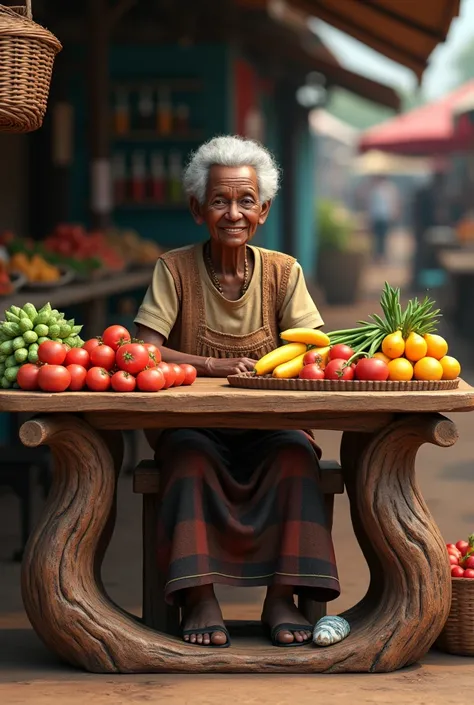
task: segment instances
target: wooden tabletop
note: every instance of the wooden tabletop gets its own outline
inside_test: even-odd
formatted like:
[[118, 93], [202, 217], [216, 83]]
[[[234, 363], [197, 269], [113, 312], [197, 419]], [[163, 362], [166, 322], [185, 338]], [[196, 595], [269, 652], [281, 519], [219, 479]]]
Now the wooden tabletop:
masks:
[[194, 385], [154, 393], [68, 392], [55, 394], [42, 392], [26, 392], [14, 390], [0, 391], [0, 412], [48, 413], [85, 412], [160, 414], [240, 414], [270, 414], [283, 416], [294, 413], [342, 413], [346, 414], [385, 413], [449, 412], [474, 410], [474, 388], [462, 381], [458, 389], [433, 392], [317, 392], [253, 390], [231, 388], [225, 379], [202, 379], [197, 380]]

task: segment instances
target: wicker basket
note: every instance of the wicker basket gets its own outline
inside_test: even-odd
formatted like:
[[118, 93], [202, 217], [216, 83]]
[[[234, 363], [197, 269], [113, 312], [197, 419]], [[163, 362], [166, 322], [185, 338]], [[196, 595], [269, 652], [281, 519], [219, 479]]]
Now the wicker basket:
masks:
[[456, 578], [452, 578], [452, 603], [448, 619], [436, 643], [436, 647], [440, 650], [451, 654], [467, 656], [474, 656], [474, 579]]
[[18, 7], [7, 7], [0, 4], [0, 132], [20, 133], [31, 132], [41, 127], [46, 110], [54, 58], [63, 47], [53, 34], [33, 21], [32, 14], [31, 0], [26, 0], [26, 5]]

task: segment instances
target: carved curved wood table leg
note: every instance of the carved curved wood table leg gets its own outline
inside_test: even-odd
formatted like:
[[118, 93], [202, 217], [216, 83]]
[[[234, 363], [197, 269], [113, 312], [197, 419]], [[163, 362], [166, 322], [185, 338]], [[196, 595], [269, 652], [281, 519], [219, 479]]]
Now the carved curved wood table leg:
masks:
[[36, 631], [50, 649], [68, 662], [94, 672], [261, 672], [265, 673], [390, 671], [415, 661], [422, 656], [437, 637], [449, 610], [450, 579], [444, 544], [421, 497], [414, 478], [414, 461], [418, 447], [425, 441], [448, 447], [456, 441], [456, 432], [452, 422], [435, 415], [408, 417], [392, 424], [376, 436], [363, 436], [356, 447], [357, 434], [346, 434], [343, 445], [343, 459], [356, 532], [371, 569], [373, 583], [365, 599], [347, 614], [353, 631], [345, 641], [328, 648], [287, 649], [233, 646], [225, 650], [202, 649], [146, 627], [109, 601], [97, 573], [103, 550], [103, 538], [114, 502], [115, 482], [114, 462], [107, 443], [99, 433], [83, 421], [71, 415], [53, 415], [26, 422], [21, 429], [21, 439], [27, 446], [50, 445], [56, 460], [53, 485], [44, 514], [29, 541], [22, 568], [22, 588], [25, 608]]
[[439, 415], [419, 415], [406, 417], [394, 422], [374, 438], [352, 433], [343, 436], [341, 455], [355, 533], [370, 569], [370, 586], [364, 599], [344, 615], [352, 623], [356, 623], [357, 632], [366, 630], [367, 640], [364, 670], [386, 672], [417, 662], [429, 649], [444, 626], [450, 607], [451, 581], [444, 542], [417, 485], [415, 474], [415, 460], [418, 449], [425, 441], [444, 447], [453, 445], [458, 438], [457, 430], [451, 421]]

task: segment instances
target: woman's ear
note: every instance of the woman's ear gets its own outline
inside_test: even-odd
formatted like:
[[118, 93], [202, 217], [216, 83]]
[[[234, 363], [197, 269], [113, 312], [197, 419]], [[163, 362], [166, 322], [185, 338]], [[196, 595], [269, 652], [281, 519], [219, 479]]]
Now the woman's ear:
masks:
[[271, 206], [272, 202], [273, 201], [269, 200], [262, 204], [262, 207], [261, 212], [259, 218], [259, 225], [263, 225], [265, 222], [268, 216]]
[[196, 224], [200, 225], [204, 223], [204, 218], [202, 214], [202, 206], [195, 197], [191, 197], [189, 203], [190, 210], [193, 217], [196, 223]]

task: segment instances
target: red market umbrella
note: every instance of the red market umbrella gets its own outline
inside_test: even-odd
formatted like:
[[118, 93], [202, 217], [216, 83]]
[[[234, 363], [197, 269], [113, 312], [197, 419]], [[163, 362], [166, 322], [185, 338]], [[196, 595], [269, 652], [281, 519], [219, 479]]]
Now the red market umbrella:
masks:
[[474, 81], [470, 81], [442, 98], [391, 119], [364, 132], [359, 142], [359, 151], [364, 152], [373, 149], [399, 154], [418, 155], [439, 154], [460, 151], [466, 148], [470, 141], [470, 130], [457, 129], [453, 116], [455, 108], [466, 96], [474, 93]]

